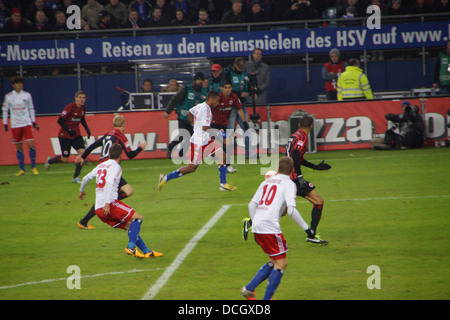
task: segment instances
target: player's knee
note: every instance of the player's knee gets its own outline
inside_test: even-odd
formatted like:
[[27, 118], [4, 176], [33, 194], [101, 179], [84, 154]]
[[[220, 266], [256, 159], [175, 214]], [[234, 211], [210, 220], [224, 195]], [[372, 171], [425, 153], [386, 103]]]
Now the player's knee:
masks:
[[142, 223], [143, 219], [143, 216], [140, 214], [135, 212], [132, 217], [132, 220], [140, 220]]
[[66, 163], [67, 163], [69, 158], [67, 157], [62, 156], [61, 158], [61, 162]]

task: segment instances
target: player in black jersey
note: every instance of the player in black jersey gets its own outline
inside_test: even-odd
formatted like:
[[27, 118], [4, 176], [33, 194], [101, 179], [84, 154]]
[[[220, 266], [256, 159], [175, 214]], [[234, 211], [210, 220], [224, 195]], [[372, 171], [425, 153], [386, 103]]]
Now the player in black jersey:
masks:
[[[84, 152], [84, 153], [76, 158], [76, 162], [82, 164], [89, 154], [98, 147], [101, 147], [101, 156], [99, 162], [99, 164], [109, 159], [109, 155], [110, 147], [115, 143], [119, 143], [129, 159], [136, 157], [140, 152], [146, 148], [147, 144], [146, 142], [141, 142], [136, 150], [132, 150], [127, 139], [123, 133], [125, 129], [125, 120], [123, 116], [116, 116], [113, 120], [114, 129], [103, 136], [88, 147]], [[127, 183], [125, 179], [122, 176], [119, 185], [119, 200], [123, 199], [132, 195], [133, 191], [131, 185]], [[94, 228], [87, 223], [95, 214], [95, 204], [89, 211], [84, 218], [81, 219], [78, 223], [78, 227], [81, 229], [92, 229]]]
[[292, 158], [294, 162], [294, 168], [291, 174], [291, 180], [297, 185], [297, 195], [306, 199], [313, 204], [313, 207], [311, 215], [311, 230], [316, 234], [316, 238], [307, 238], [307, 242], [323, 245], [326, 245], [328, 242], [319, 238], [316, 231], [318, 225], [321, 218], [324, 201], [315, 189], [315, 186], [310, 182], [305, 180], [302, 175], [301, 166], [305, 166], [314, 170], [328, 170], [332, 167], [323, 161], [316, 165], [304, 159], [304, 154], [306, 153], [308, 144], [308, 135], [313, 126], [314, 119], [311, 117], [303, 117], [299, 123], [299, 130], [292, 134], [288, 142], [286, 149], [286, 155]]

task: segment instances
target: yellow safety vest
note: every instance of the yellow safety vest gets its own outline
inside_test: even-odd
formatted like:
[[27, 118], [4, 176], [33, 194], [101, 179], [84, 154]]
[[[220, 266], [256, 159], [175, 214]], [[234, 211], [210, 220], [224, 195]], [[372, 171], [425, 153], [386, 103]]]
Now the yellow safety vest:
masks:
[[355, 66], [347, 66], [344, 72], [339, 76], [337, 84], [337, 96], [338, 100], [349, 99], [356, 99], [360, 98], [373, 99], [373, 95], [367, 76], [363, 73], [361, 69]]

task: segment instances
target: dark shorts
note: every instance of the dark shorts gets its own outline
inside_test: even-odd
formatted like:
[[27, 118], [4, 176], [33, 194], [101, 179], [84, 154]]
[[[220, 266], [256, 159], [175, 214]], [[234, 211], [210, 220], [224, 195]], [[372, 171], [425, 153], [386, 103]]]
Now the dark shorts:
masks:
[[66, 158], [70, 156], [70, 150], [72, 146], [77, 152], [80, 149], [85, 149], [85, 145], [83, 137], [81, 135], [76, 137], [72, 139], [59, 138], [62, 156]]
[[310, 192], [316, 188], [311, 182], [305, 180], [305, 183], [301, 186], [298, 180], [296, 178], [295, 180], [291, 180], [296, 184], [297, 188], [297, 195], [300, 196], [304, 197], [306, 194]]

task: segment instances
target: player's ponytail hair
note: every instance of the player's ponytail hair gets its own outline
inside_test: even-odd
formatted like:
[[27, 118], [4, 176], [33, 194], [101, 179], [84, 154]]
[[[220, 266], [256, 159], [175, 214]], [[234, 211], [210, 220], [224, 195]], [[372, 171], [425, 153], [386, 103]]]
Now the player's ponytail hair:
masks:
[[279, 162], [278, 173], [288, 175], [290, 175], [294, 166], [294, 163], [292, 158], [288, 157], [284, 157], [279, 160]]

